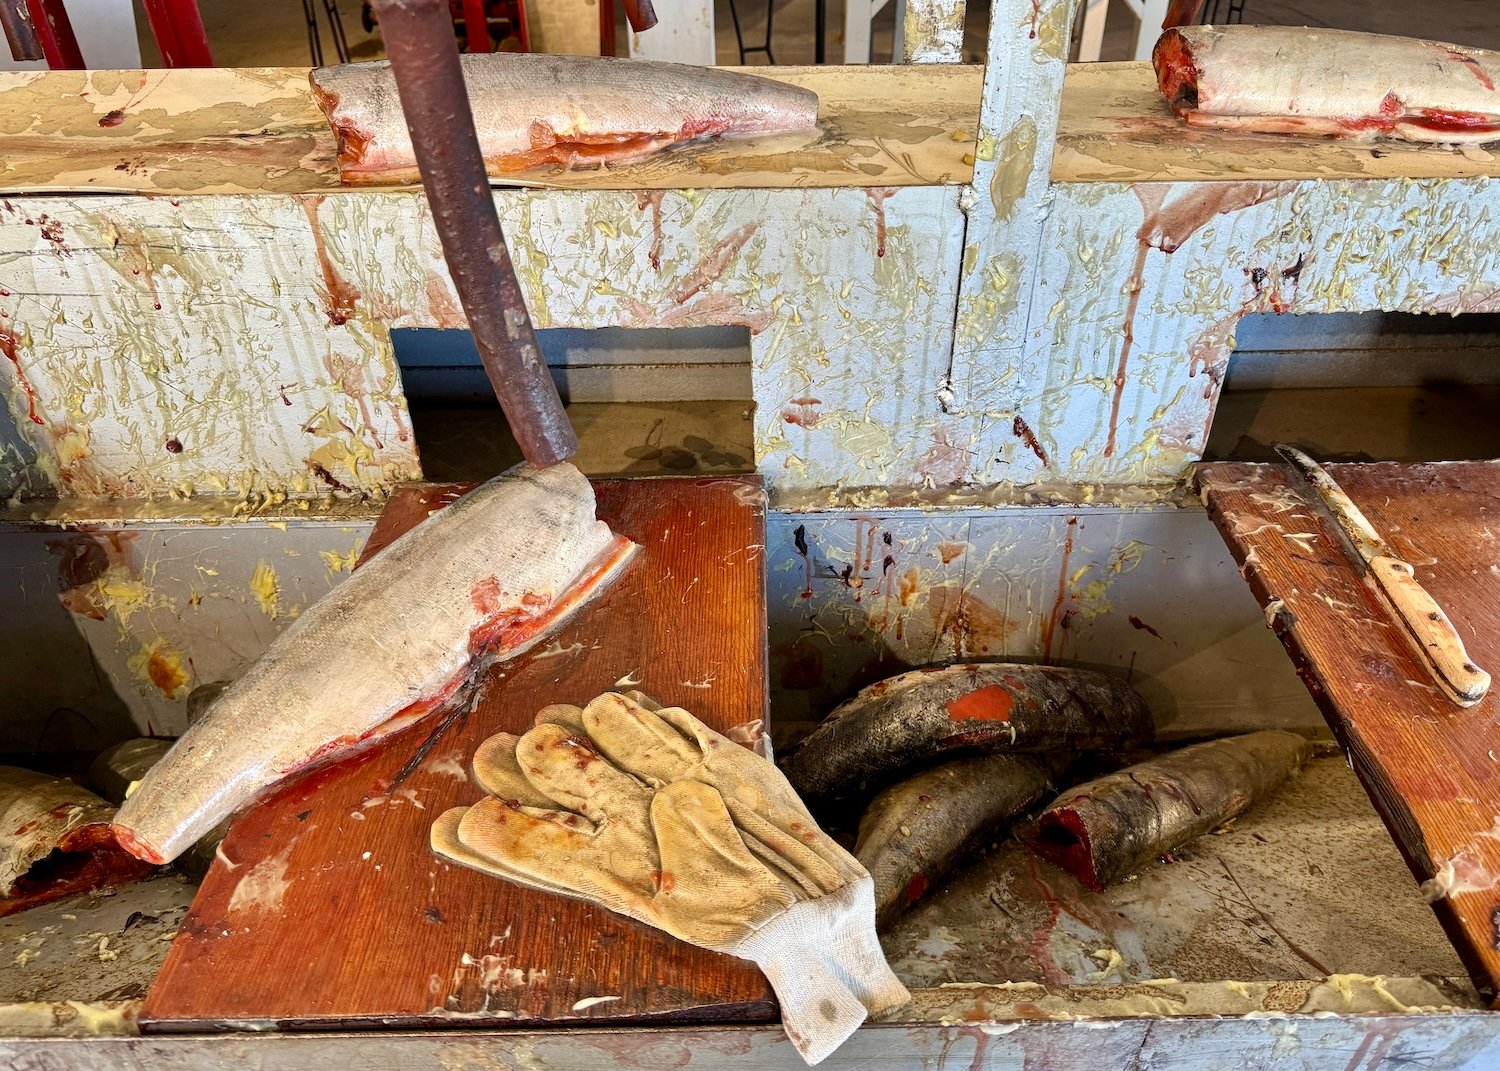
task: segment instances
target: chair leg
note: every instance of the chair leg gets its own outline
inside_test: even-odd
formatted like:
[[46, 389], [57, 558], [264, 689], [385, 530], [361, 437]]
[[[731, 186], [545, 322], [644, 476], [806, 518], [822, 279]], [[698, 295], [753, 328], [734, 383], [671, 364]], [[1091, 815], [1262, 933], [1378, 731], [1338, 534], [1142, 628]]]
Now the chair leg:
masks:
[[333, 40], [335, 53], [340, 63], [350, 63], [350, 55], [346, 36], [337, 4], [337, 0], [324, 0], [324, 10], [329, 22], [331, 36]]
[[319, 29], [317, 23], [313, 0], [303, 0], [303, 4], [311, 59], [313, 67], [324, 67], [324, 59]]
[[[25, 34], [21, 36], [22, 51], [31, 52], [39, 47], [40, 55], [20, 56], [16, 58], [44, 58], [50, 70], [83, 69], [85, 64], [68, 16], [61, 0], [26, 0], [25, 4], [31, 37], [30, 41], [25, 40]], [[12, 18], [6, 17], [7, 39], [10, 35]]]

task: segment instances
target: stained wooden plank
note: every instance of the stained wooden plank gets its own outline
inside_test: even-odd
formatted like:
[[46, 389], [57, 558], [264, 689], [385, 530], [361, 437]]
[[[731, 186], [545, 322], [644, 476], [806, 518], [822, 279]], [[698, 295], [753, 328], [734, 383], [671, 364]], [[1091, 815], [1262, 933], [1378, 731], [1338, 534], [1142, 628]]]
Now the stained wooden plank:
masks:
[[[0, 73], [0, 168], [0, 192], [84, 191], [177, 194], [326, 192], [339, 189], [333, 135], [312, 96], [304, 68]], [[551, 168], [507, 175], [497, 184], [587, 189], [846, 187], [963, 184], [972, 177], [981, 67], [952, 64], [919, 68], [898, 66], [845, 68], [791, 67], [747, 69], [817, 91], [820, 99], [820, 129], [812, 133], [740, 139], [689, 146], [626, 166], [568, 171]]]
[[[1484, 998], [1493, 1002], [1500, 987], [1500, 700], [1493, 693], [1471, 709], [1459, 709], [1440, 695], [1344, 554], [1331, 523], [1283, 466], [1216, 462], [1197, 469], [1198, 485], [1212, 517], [1334, 731]], [[1429, 464], [1329, 465], [1329, 470], [1452, 618], [1477, 665], [1500, 667], [1500, 564], [1496, 564], [1496, 529], [1500, 527], [1500, 462], [1454, 462]]]
[[[472, 713], [440, 739], [415, 774], [397, 787], [390, 780], [431, 732], [422, 725], [385, 747], [294, 783], [237, 820], [189, 913], [141, 1013], [144, 1028], [157, 1031], [250, 1022], [329, 1028], [350, 1024], [385, 1026], [662, 1017], [765, 1019], [774, 1011], [768, 986], [750, 963], [699, 949], [593, 906], [521, 888], [438, 859], [428, 848], [429, 825], [444, 809], [480, 798], [464, 772], [475, 745], [496, 731], [524, 732], [538, 709], [552, 702], [583, 702], [627, 677], [664, 701], [685, 706], [719, 729], [765, 715], [764, 501], [757, 479], [742, 477], [619, 481], [598, 483], [600, 517], [644, 546], [621, 581], [540, 649], [483, 677]], [[367, 549], [367, 555], [456, 495], [453, 486], [422, 485], [394, 495]]]

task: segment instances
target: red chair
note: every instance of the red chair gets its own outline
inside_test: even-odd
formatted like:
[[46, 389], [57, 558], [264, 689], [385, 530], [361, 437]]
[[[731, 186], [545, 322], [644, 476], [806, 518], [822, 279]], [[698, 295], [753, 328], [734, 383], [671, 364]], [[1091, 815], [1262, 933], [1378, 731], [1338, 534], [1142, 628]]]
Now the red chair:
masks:
[[[50, 69], [83, 69], [85, 64], [62, 0], [0, 0], [0, 22], [14, 58], [20, 60], [45, 59]], [[212, 67], [213, 62], [196, 0], [141, 0], [165, 67]]]

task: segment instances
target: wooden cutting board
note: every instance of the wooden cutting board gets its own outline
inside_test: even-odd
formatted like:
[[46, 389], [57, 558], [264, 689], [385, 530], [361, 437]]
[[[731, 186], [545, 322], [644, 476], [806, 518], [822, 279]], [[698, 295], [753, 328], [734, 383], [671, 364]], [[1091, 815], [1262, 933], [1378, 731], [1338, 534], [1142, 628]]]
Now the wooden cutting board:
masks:
[[[1317, 506], [1315, 497], [1284, 466], [1215, 462], [1197, 467], [1198, 486], [1213, 519], [1334, 732], [1468, 969], [1481, 995], [1493, 1003], [1500, 985], [1500, 698], [1494, 690], [1477, 705], [1463, 710], [1442, 697], [1341, 550], [1333, 524]], [[1474, 663], [1500, 677], [1500, 462], [1455, 462], [1434, 464], [1332, 464], [1327, 469], [1399, 555], [1413, 565], [1419, 580], [1454, 622]]]
[[[776, 1013], [771, 991], [753, 964], [697, 948], [587, 904], [525, 889], [439, 859], [428, 848], [429, 825], [446, 809], [481, 797], [466, 775], [468, 759], [479, 742], [497, 731], [524, 732], [538, 709], [552, 702], [583, 703], [626, 678], [664, 702], [684, 706], [719, 730], [766, 715], [766, 619], [764, 569], [764, 497], [757, 479], [736, 477], [609, 481], [596, 484], [600, 518], [644, 547], [615, 586], [534, 651], [487, 673], [467, 721], [453, 724], [411, 776], [395, 787], [390, 780], [433, 732], [431, 720], [360, 756], [296, 781], [235, 821], [140, 1012], [142, 1029], [160, 1031], [271, 1024], [299, 1028], [375, 1027], [662, 1018], [766, 1019]], [[366, 559], [462, 489], [422, 484], [394, 495], [370, 539]]]

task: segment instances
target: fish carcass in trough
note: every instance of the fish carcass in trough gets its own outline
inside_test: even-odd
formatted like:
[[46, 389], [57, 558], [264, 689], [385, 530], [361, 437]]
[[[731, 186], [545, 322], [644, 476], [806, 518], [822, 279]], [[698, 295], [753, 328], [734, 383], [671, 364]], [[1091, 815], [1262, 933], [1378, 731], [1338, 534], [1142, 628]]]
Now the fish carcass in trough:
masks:
[[992, 754], [963, 756], [934, 767], [883, 789], [869, 804], [859, 822], [855, 855], [874, 879], [877, 921], [883, 928], [937, 885], [949, 870], [997, 836], [1006, 824], [1044, 796], [1068, 760], [1057, 752], [1045, 755]]
[[520, 464], [434, 513], [361, 566], [353, 575], [297, 618], [151, 769], [115, 817], [115, 830], [121, 844], [138, 857], [156, 863], [172, 860], [223, 819], [284, 778], [413, 724], [451, 699], [485, 654], [501, 660], [514, 657], [538, 642], [614, 578], [637, 547], [596, 519], [593, 489], [576, 467], [563, 463], [541, 470]]
[[120, 850], [109, 828], [114, 809], [109, 803], [71, 781], [19, 768], [0, 765], [0, 916], [103, 886], [119, 884], [145, 876], [152, 868]]
[[870, 685], [832, 712], [790, 755], [783, 767], [792, 783], [807, 800], [823, 803], [885, 785], [907, 770], [965, 751], [1041, 752], [1116, 749], [1151, 740], [1155, 730], [1150, 711], [1142, 697], [1122, 679], [1089, 670], [1013, 663], [973, 663], [914, 670]]
[[[810, 131], [816, 127], [819, 100], [815, 92], [768, 78], [691, 65], [615, 58], [498, 53], [463, 55], [463, 73], [483, 157], [491, 175], [547, 166], [599, 165], [639, 159], [672, 145], [700, 139]], [[390, 64], [377, 61], [318, 68], [310, 73], [313, 90], [337, 137], [340, 180], [346, 184], [398, 183], [418, 180], [418, 167]]]
[[1035, 853], [1072, 873], [1082, 884], [1097, 891], [1142, 869], [1157, 858], [1217, 828], [1271, 796], [1312, 754], [1311, 744], [1302, 736], [1279, 730], [1265, 730], [1188, 746], [1076, 787], [1062, 794], [1019, 834]]
[[1153, 62], [1161, 90], [1177, 114], [1190, 126], [1227, 130], [1335, 136], [1363, 139], [1382, 137], [1425, 143], [1483, 143], [1500, 139], [1500, 53], [1423, 40], [1334, 29], [1269, 26], [1193, 26], [1166, 30], [1153, 49]]

